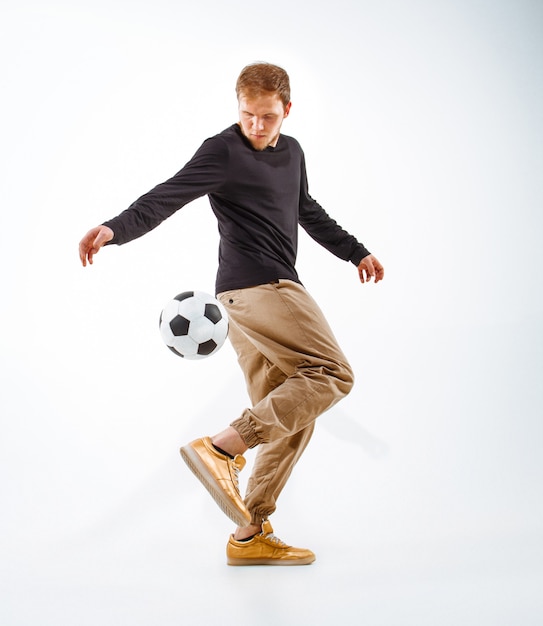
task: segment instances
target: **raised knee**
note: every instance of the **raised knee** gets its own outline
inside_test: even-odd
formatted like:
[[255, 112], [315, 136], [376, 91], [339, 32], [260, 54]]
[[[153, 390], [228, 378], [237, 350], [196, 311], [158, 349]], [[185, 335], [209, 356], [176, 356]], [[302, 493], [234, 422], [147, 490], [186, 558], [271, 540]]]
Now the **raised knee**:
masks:
[[354, 376], [354, 372], [349, 364], [347, 362], [338, 364], [338, 370], [336, 374], [336, 378], [338, 381], [338, 388], [342, 395], [346, 396], [352, 389], [354, 385], [355, 380]]
[[351, 391], [353, 387], [355, 382], [355, 378], [354, 373], [351, 367], [347, 366], [346, 382], [348, 389], [347, 394]]

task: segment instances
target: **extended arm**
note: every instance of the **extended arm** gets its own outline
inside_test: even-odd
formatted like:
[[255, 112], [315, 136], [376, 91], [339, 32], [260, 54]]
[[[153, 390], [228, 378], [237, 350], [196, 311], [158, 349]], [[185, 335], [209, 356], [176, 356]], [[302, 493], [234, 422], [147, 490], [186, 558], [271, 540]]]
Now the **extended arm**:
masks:
[[335, 222], [317, 202], [309, 195], [304, 161], [302, 160], [300, 199], [300, 211], [299, 222], [312, 238], [335, 255], [344, 260], [350, 261], [357, 267], [361, 283], [369, 282], [373, 278], [376, 283], [384, 278], [384, 269], [381, 263], [355, 237], [351, 235]]
[[101, 247], [109, 243], [116, 244], [124, 244], [149, 232], [182, 207], [193, 200], [209, 193], [220, 187], [224, 179], [224, 164], [227, 158], [227, 148], [220, 139], [210, 139], [205, 142], [187, 164], [174, 176], [165, 182], [158, 185], [140, 198], [118, 216], [90, 230], [79, 243], [79, 254], [83, 266], [93, 263], [93, 257]]

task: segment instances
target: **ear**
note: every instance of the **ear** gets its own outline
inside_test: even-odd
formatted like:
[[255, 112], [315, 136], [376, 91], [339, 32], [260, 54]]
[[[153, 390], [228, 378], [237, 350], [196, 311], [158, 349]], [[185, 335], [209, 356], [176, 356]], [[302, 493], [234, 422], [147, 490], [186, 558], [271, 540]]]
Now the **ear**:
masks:
[[284, 118], [286, 118], [289, 114], [291, 108], [292, 102], [290, 102], [285, 106], [284, 113]]

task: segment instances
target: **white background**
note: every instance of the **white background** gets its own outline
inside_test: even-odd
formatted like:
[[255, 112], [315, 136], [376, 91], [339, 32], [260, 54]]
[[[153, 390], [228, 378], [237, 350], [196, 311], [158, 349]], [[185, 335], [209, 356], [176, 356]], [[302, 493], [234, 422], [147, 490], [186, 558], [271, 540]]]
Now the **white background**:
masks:
[[[543, 4], [535, 0], [353, 0], [265, 3], [167, 0], [5, 1], [0, 7], [1, 109], [1, 196], [0, 263], [2, 282], [0, 374], [0, 623], [9, 626], [228, 624], [535, 625], [543, 621], [543, 506], [542, 502], [543, 320], [541, 232], [543, 201]], [[358, 383], [351, 395], [319, 420], [314, 439], [283, 494], [273, 521], [278, 536], [317, 552], [317, 563], [305, 568], [227, 568], [223, 553], [231, 525], [184, 467], [178, 445], [226, 426], [248, 403], [231, 346], [207, 361], [184, 363], [163, 346], [157, 320], [164, 302], [183, 289], [213, 290], [217, 250], [216, 226], [205, 198], [191, 204], [142, 240], [101, 251], [90, 269], [79, 266], [76, 246], [87, 229], [119, 213], [141, 194], [179, 170], [204, 140], [236, 121], [235, 79], [243, 66], [258, 59], [282, 64], [291, 74], [293, 109], [282, 130], [298, 138], [306, 151], [311, 195], [384, 262], [387, 277], [380, 285], [359, 285], [355, 269], [301, 236], [298, 270], [304, 283], [320, 303], [356, 371]]]

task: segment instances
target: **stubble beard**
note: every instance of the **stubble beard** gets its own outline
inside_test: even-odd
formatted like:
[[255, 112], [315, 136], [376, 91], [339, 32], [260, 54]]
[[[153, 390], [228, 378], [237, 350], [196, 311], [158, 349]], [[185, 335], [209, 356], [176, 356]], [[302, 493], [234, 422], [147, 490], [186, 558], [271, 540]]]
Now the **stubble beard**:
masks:
[[267, 149], [267, 148], [271, 146], [275, 147], [277, 143], [279, 137], [279, 133], [278, 133], [270, 139], [266, 138], [257, 140], [251, 140], [249, 137], [249, 140], [254, 149], [258, 151], [263, 151]]

